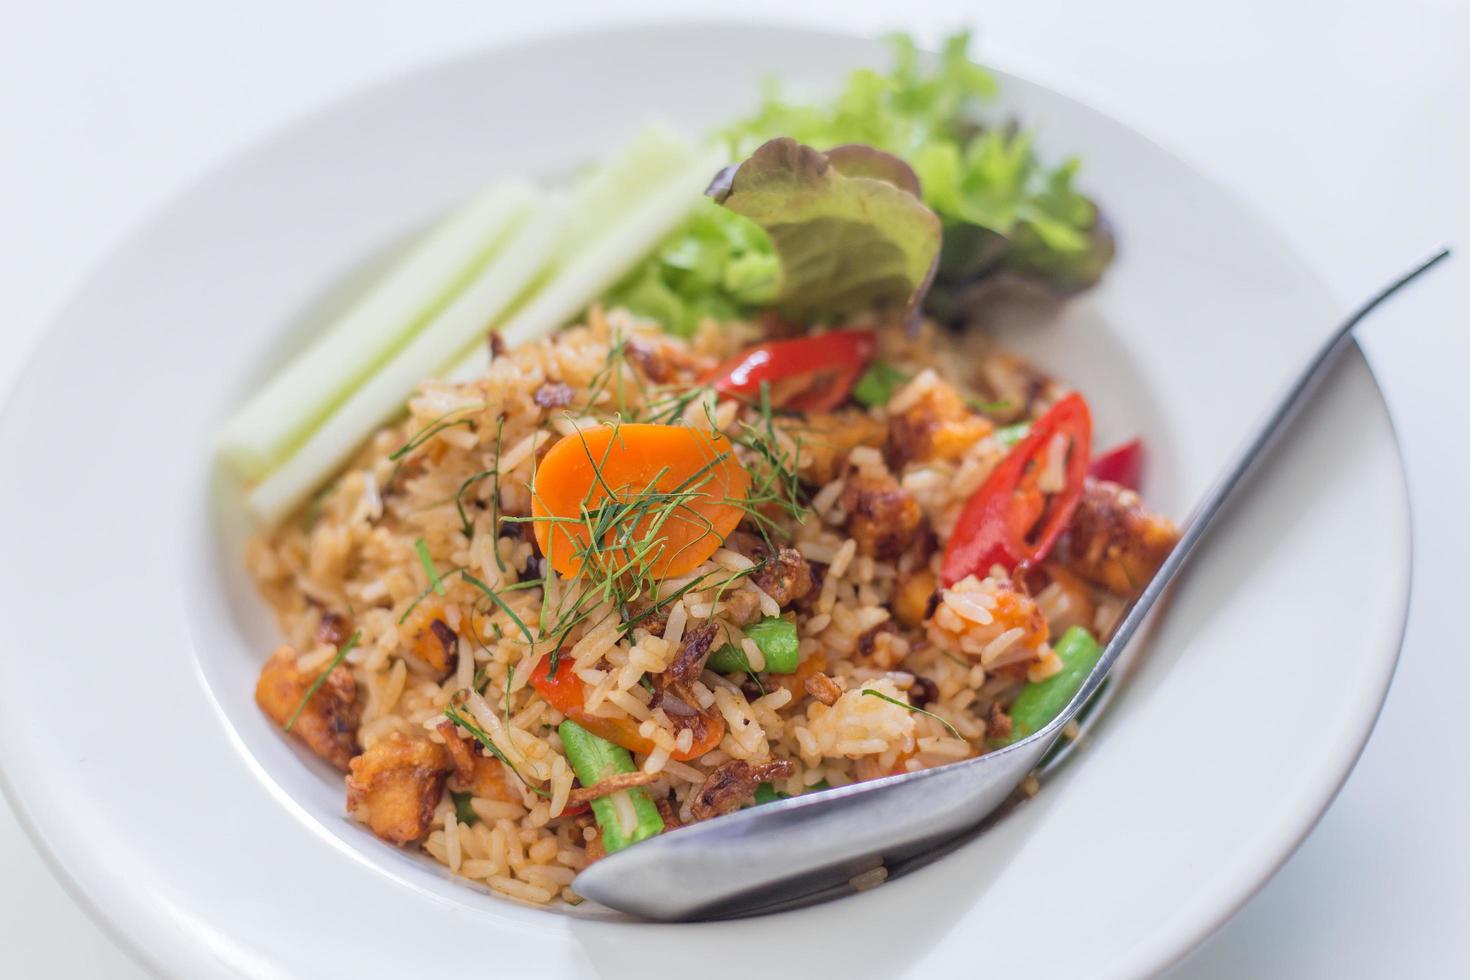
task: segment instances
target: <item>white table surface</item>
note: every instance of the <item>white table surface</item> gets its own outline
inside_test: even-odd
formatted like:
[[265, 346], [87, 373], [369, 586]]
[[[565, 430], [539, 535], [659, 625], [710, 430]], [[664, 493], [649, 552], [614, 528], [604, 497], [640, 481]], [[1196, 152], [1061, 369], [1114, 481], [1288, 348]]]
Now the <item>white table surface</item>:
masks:
[[[1460, 648], [1461, 558], [1470, 548], [1465, 499], [1470, 473], [1465, 433], [1470, 355], [1470, 0], [1414, 0], [1392, 3], [1235, 0], [1231, 3], [1052, 0], [882, 3], [875, 0], [747, 0], [699, 5], [653, 0], [607, 4], [260, 0], [238, 5], [167, 0], [6, 2], [0, 46], [0, 390], [6, 389], [47, 322], [95, 265], [158, 206], [211, 166], [293, 117], [370, 82], [496, 41], [616, 19], [716, 16], [780, 19], [874, 31], [906, 26], [927, 38], [966, 20], [983, 27], [982, 56], [1080, 95], [1185, 156], [1271, 216], [1346, 305], [1439, 239], [1461, 245], [1461, 258], [1368, 326], [1365, 345], [1391, 406], [1407, 459], [1416, 534], [1412, 607], [1403, 657], [1380, 722], [1355, 772], [1316, 830], [1261, 893], [1217, 935], [1171, 973], [1172, 978], [1470, 976], [1470, 851], [1463, 828], [1470, 805], [1470, 755], [1461, 736], [1460, 698], [1470, 686], [1470, 652]], [[127, 978], [143, 976], [80, 912], [0, 803], [0, 977]]]

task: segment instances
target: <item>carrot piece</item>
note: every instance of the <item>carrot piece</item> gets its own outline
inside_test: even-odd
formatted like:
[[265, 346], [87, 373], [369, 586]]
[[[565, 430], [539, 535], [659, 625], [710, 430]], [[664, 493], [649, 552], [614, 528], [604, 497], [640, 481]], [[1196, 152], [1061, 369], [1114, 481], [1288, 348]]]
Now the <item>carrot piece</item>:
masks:
[[[729, 438], [681, 426], [650, 424], [623, 424], [587, 429], [564, 437], [551, 448], [537, 468], [533, 492], [534, 530], [539, 547], [557, 573], [572, 577], [588, 558], [600, 573], [616, 572], [635, 562], [657, 577], [677, 576], [691, 570], [710, 557], [740, 522], [750, 479], [733, 453]], [[612, 499], [626, 507], [607, 518], [604, 509]], [[603, 527], [603, 541], [592, 547], [592, 530]], [[619, 540], [633, 547], [613, 546]]]
[[794, 700], [799, 700], [806, 695], [804, 688], [806, 679], [827, 669], [827, 658], [825, 652], [817, 651], [800, 663], [795, 672], [783, 675], [773, 675], [769, 679], [775, 686], [784, 688], [790, 692]]

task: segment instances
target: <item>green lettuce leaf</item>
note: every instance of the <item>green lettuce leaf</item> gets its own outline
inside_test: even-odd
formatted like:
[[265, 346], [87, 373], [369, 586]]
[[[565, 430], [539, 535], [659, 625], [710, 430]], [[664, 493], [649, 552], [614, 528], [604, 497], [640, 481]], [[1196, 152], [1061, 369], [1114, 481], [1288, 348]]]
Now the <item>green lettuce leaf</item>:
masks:
[[848, 144], [826, 154], [784, 136], [762, 144], [747, 160], [718, 174], [708, 193], [715, 201], [766, 229], [780, 262], [780, 278], [774, 305], [789, 317], [811, 319], [839, 317], [872, 309], [898, 309], [911, 314], [931, 281], [940, 250], [940, 220], [916, 195], [919, 180], [900, 158], [866, 146]]
[[604, 297], [608, 306], [621, 306], [660, 323], [668, 331], [690, 337], [704, 318], [727, 322], [773, 302], [779, 283], [780, 265], [769, 237], [757, 224], [706, 199], [696, 208], [686, 224], [664, 241], [656, 251]]
[[[772, 83], [757, 111], [721, 134], [734, 160], [743, 159], [771, 139], [784, 136], [831, 154], [852, 143], [875, 147], [909, 162], [919, 179], [924, 200], [943, 222], [943, 241], [939, 268], [924, 304], [925, 311], [944, 320], [964, 319], [976, 289], [992, 282], [1019, 280], [1065, 296], [1097, 283], [1114, 255], [1114, 238], [1094, 202], [1075, 189], [1076, 159], [1050, 166], [1037, 155], [1027, 134], [1012, 124], [987, 120], [984, 111], [997, 92], [994, 77], [969, 59], [970, 34], [961, 31], [947, 38], [936, 58], [923, 58], [909, 37], [892, 38], [893, 64], [887, 73], [863, 68], [852, 73], [836, 98], [822, 104], [789, 100]], [[769, 303], [779, 285], [779, 270], [773, 246], [754, 225], [732, 212], [713, 207], [699, 212], [608, 297], [686, 334], [705, 316], [721, 320], [747, 315]]]
[[1035, 153], [1029, 136], [1013, 125], [986, 126], [981, 109], [996, 93], [995, 79], [968, 59], [969, 32], [959, 32], [947, 38], [938, 56], [926, 65], [909, 37], [893, 37], [894, 66], [887, 75], [869, 70], [854, 71], [836, 100], [825, 106], [787, 102], [773, 86], [759, 111], [726, 133], [736, 154], [778, 134], [821, 148], [862, 142], [905, 158], [919, 175], [925, 200], [944, 221], [944, 255], [926, 310], [946, 314], [958, 291], [984, 278], [1002, 273], [1067, 294], [1095, 285], [1114, 255], [1114, 238], [1093, 201], [1073, 189], [1076, 159], [1048, 168]]

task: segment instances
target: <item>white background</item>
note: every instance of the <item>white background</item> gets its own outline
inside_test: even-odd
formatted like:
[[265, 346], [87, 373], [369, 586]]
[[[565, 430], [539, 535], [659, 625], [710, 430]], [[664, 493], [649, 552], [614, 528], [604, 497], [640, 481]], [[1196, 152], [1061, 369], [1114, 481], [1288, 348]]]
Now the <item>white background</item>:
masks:
[[[248, 4], [172, 0], [0, 2], [0, 389], [6, 388], [49, 319], [94, 266], [156, 208], [207, 169], [299, 114], [373, 81], [492, 43], [589, 23], [668, 16], [780, 19], [867, 31], [906, 27], [928, 38], [965, 21], [982, 27], [981, 57], [1077, 95], [1167, 145], [1264, 211], [1319, 272], [1346, 306], [1440, 239], [1460, 245], [1461, 256], [1368, 327], [1365, 346], [1389, 400], [1407, 460], [1415, 522], [1414, 594], [1403, 658], [1376, 733], [1337, 802], [1281, 873], [1218, 935], [1175, 971], [1174, 977], [1470, 976], [1470, 847], [1465, 830], [1470, 803], [1470, 753], [1461, 734], [1463, 692], [1470, 689], [1470, 651], [1464, 642], [1464, 556], [1469, 553], [1467, 424], [1470, 367], [1470, 0], [1415, 0], [1397, 3], [1236, 0], [1215, 4], [1032, 0], [894, 3], [871, 0], [754, 0], [700, 6], [670, 2], [542, 3], [255, 0]], [[77, 909], [0, 803], [0, 977], [141, 977]]]

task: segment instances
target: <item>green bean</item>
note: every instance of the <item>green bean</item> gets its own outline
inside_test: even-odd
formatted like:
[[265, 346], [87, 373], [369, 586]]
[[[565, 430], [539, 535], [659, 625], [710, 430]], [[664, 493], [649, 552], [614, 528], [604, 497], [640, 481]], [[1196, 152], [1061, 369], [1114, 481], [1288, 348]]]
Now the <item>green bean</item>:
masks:
[[750, 664], [743, 650], [731, 643], [727, 643], [711, 654], [705, 665], [709, 670], [722, 674], [738, 673], [751, 671]]
[[[763, 782], [757, 785], [753, 798], [755, 805], [760, 805], [790, 798], [789, 794], [776, 790], [770, 782]], [[811, 793], [831, 788], [829, 782], [824, 779], [807, 788], [804, 792]]]
[[[663, 832], [664, 824], [656, 806], [647, 791], [639, 786], [593, 800], [590, 805], [596, 821], [602, 830], [605, 852], [611, 853]], [[571, 720], [564, 720], [558, 730], [567, 758], [583, 786], [591, 787], [610, 776], [637, 771], [632, 758], [627, 750], [589, 732]], [[631, 802], [636, 818], [635, 826], [630, 830], [624, 828], [618, 817], [617, 799], [621, 795]]]
[[[789, 674], [797, 670], [799, 663], [799, 645], [795, 623], [779, 617], [768, 617], [745, 628], [744, 635], [755, 642], [765, 658], [765, 671], [770, 673]], [[735, 644], [727, 643], [711, 655], [706, 665], [712, 671], [723, 674], [749, 672], [754, 672], [743, 649]]]
[[1052, 648], [1064, 665], [1060, 672], [1038, 683], [1027, 684], [1011, 706], [1012, 731], [1005, 743], [1017, 741], [1046, 726], [1069, 704], [1101, 657], [1102, 649], [1090, 633], [1082, 627], [1071, 627]]

